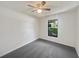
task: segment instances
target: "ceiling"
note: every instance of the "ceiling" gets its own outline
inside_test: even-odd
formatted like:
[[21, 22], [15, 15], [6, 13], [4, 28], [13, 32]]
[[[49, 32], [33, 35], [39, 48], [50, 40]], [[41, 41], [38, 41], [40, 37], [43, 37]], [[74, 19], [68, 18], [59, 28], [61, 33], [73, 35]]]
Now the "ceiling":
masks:
[[2, 6], [13, 10], [19, 12], [23, 13], [28, 14], [35, 17], [41, 17], [48, 16], [49, 15], [58, 13], [69, 10], [69, 9], [74, 8], [77, 6], [78, 6], [79, 2], [77, 1], [46, 1], [49, 8], [51, 8], [51, 11], [43, 11], [43, 13], [39, 14], [35, 12], [32, 12], [33, 9], [32, 8], [27, 6], [28, 4], [32, 4], [36, 2], [41, 2], [39, 1], [0, 1], [0, 6]]

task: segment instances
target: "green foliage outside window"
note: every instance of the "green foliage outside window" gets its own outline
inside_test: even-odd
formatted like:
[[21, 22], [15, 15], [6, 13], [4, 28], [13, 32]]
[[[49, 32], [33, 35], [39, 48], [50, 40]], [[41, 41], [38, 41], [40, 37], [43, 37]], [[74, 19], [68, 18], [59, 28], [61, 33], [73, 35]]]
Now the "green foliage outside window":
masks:
[[48, 23], [48, 36], [58, 37], [58, 26], [57, 19], [53, 20], [49, 20]]

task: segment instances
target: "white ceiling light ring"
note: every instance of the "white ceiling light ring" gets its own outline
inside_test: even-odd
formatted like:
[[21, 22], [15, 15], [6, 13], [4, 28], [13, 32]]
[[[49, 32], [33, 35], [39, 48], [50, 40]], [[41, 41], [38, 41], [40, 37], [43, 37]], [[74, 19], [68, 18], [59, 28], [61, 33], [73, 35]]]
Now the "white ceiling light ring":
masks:
[[37, 13], [42, 13], [42, 9], [37, 9]]

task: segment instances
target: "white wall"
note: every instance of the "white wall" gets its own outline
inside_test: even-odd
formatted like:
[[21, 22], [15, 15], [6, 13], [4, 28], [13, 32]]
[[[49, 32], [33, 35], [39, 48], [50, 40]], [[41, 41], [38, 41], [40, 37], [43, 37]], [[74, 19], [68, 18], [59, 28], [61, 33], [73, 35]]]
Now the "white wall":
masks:
[[38, 38], [38, 20], [34, 18], [24, 14], [18, 13], [14, 11], [4, 8], [0, 7], [0, 56], [1, 56], [18, 48], [35, 40]]
[[[76, 29], [75, 25], [76, 26], [75, 22], [76, 23], [75, 19], [76, 21], [76, 9], [74, 9], [66, 12], [65, 12], [53, 15], [46, 17], [45, 17], [42, 19], [40, 19], [40, 24], [41, 22], [40, 28], [41, 32], [40, 30], [40, 38], [44, 38], [43, 39], [55, 42], [59, 43], [70, 46], [75, 47], [76, 36], [75, 27]], [[58, 38], [48, 36], [48, 20], [52, 20], [50, 19], [58, 19]]]
[[77, 31], [76, 29], [77, 33], [76, 31], [77, 35], [76, 46], [75, 47], [78, 55], [79, 57], [79, 8], [78, 6], [77, 13], [77, 20], [76, 24], [77, 28], [76, 27]]

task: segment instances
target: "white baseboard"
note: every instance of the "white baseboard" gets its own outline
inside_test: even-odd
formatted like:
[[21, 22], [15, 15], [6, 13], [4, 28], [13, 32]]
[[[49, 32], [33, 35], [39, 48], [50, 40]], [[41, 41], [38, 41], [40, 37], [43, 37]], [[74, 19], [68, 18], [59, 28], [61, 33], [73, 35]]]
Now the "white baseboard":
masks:
[[18, 46], [18, 47], [12, 49], [0, 55], [0, 57], [1, 57], [17, 49], [22, 47], [23, 46], [28, 44], [36, 40], [38, 39], [36, 39], [31, 41], [30, 41], [26, 43], [22, 43], [24, 44]]
[[44, 38], [39, 38], [42, 39], [47, 40], [53, 42], [64, 45], [71, 47], [75, 48], [73, 47], [75, 46], [73, 46], [66, 44], [59, 42], [53, 41], [55, 40], [51, 40]]

